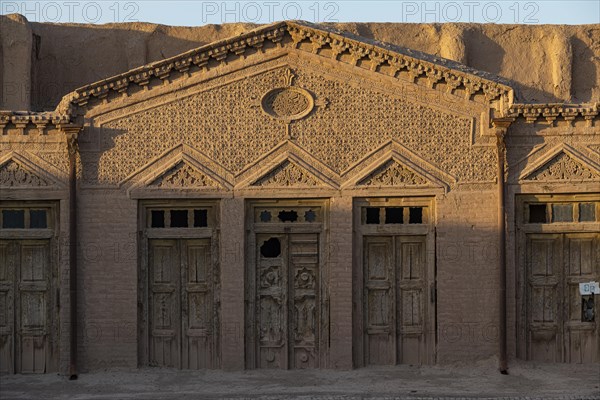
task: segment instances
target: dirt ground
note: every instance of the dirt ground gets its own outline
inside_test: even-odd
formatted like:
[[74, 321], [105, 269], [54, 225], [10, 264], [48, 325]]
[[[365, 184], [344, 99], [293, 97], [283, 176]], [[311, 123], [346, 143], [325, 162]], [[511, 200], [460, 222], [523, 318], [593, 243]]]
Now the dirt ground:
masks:
[[456, 398], [549, 399], [600, 399], [600, 364], [587, 365], [511, 363], [508, 376], [497, 372], [493, 359], [473, 365], [420, 367], [410, 366], [384, 367], [373, 367], [349, 371], [316, 370], [284, 371], [261, 370], [234, 372], [212, 371], [183, 371], [167, 369], [149, 368], [134, 370], [110, 370], [81, 374], [75, 382], [58, 375], [0, 375], [0, 400], [15, 399], [161, 399], [222, 398], [239, 399], [248, 398], [271, 399], [364, 399], [386, 398], [405, 399]]

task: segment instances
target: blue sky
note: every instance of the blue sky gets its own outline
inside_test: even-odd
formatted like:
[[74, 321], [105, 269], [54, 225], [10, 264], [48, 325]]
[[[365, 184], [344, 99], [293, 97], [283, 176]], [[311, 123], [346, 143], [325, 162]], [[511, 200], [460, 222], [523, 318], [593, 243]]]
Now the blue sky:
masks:
[[46, 1], [20, 1], [0, 0], [0, 13], [5, 14], [15, 12], [25, 15], [30, 21], [49, 22], [105, 23], [114, 22], [151, 22], [171, 25], [192, 26], [230, 22], [244, 22], [267, 23], [284, 19], [301, 19], [313, 22], [462, 22], [536, 24], [600, 24], [600, 0], [585, 0], [571, 1], [567, 0], [519, 1], [514, 0], [484, 1], [467, 0], [445, 1], [313, 1], [281, 1], [273, 0], [237, 1], [155, 0], [127, 1], [115, 0], [75, 1], [68, 0]]

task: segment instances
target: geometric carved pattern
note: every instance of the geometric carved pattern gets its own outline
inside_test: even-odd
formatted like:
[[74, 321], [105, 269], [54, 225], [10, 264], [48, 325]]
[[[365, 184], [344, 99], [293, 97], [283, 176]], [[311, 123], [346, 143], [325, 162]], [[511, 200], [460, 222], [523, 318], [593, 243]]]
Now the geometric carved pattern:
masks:
[[[143, 102], [152, 109], [133, 110], [128, 108], [115, 110], [110, 113], [110, 120], [103, 123], [101, 152], [81, 154], [83, 162], [91, 170], [97, 170], [97, 176], [83, 177], [89, 183], [117, 183], [144, 165], [149, 158], [156, 157], [181, 143], [200, 148], [205, 155], [236, 175], [287, 139], [289, 135], [282, 123], [266, 115], [256, 102], [263, 94], [281, 85], [281, 74], [285, 67], [264, 71], [275, 62], [256, 65], [223, 77], [214, 78], [215, 86], [175, 101], [161, 97]], [[368, 154], [391, 140], [396, 140], [411, 151], [422, 156], [424, 161], [432, 164], [463, 181], [494, 181], [495, 150], [491, 147], [471, 147], [472, 119], [464, 116], [453, 114], [452, 110], [420, 104], [375, 90], [377, 84], [369, 85], [364, 84], [350, 85], [352, 74], [344, 75], [344, 71], [336, 71], [336, 77], [323, 76], [328, 72], [313, 62], [295, 59], [295, 84], [308, 89], [318, 97], [330, 99], [329, 104], [318, 111], [294, 122], [290, 127], [293, 142], [336, 173], [341, 174]], [[235, 104], [235, 107], [223, 107], [223, 104]]]
[[540, 181], [553, 180], [582, 180], [597, 179], [598, 177], [597, 173], [580, 163], [564, 152], [556, 156], [533, 173], [526, 179], [531, 180], [536, 180]]
[[219, 186], [216, 182], [204, 174], [198, 171], [185, 162], [181, 162], [153, 181], [149, 186], [152, 186], [166, 188], [180, 188], [203, 187], [215, 187]]
[[296, 165], [286, 160], [266, 175], [255, 182], [252, 186], [271, 187], [310, 187], [319, 186], [319, 182], [312, 174]]
[[26, 170], [18, 163], [13, 160], [11, 160], [0, 167], [0, 185], [5, 186], [17, 187], [18, 186], [26, 187], [37, 186], [48, 186], [49, 184], [46, 180], [34, 174], [30, 171]]
[[423, 185], [428, 183], [428, 181], [419, 175], [392, 159], [388, 161], [368, 176], [360, 181], [358, 185], [375, 186], [396, 186], [419, 185]]
[[310, 93], [303, 89], [295, 87], [290, 87], [286, 88], [278, 88], [270, 91], [262, 98], [262, 107], [265, 112], [275, 118], [289, 121], [301, 118], [307, 115], [312, 109], [314, 105], [313, 99]]

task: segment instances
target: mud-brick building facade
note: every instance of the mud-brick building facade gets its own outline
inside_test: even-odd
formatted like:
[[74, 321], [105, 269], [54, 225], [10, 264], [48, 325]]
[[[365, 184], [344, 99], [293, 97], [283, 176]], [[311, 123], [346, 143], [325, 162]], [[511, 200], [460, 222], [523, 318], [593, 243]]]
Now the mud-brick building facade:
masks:
[[376, 364], [436, 364], [499, 357], [502, 369], [510, 359], [579, 363], [600, 362], [600, 319], [593, 294], [580, 290], [580, 283], [600, 281], [600, 140], [598, 104], [519, 104], [509, 82], [450, 60], [302, 22], [282, 22], [248, 31], [86, 86], [66, 95], [54, 112], [3, 111], [0, 117], [0, 370], [6, 373], [78, 372], [108, 367], [164, 366], [184, 369], [321, 368], [344, 369]]

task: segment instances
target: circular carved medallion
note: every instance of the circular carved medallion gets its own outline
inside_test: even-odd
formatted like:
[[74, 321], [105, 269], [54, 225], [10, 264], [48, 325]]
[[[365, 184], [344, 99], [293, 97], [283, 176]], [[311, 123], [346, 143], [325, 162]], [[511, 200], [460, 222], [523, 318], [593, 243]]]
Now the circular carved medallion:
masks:
[[314, 100], [311, 94], [307, 91], [303, 89], [295, 87], [287, 87], [283, 88], [278, 88], [271, 90], [264, 95], [261, 101], [261, 105], [264, 112], [275, 119], [291, 121], [299, 119], [304, 117], [310, 113], [314, 107]]

